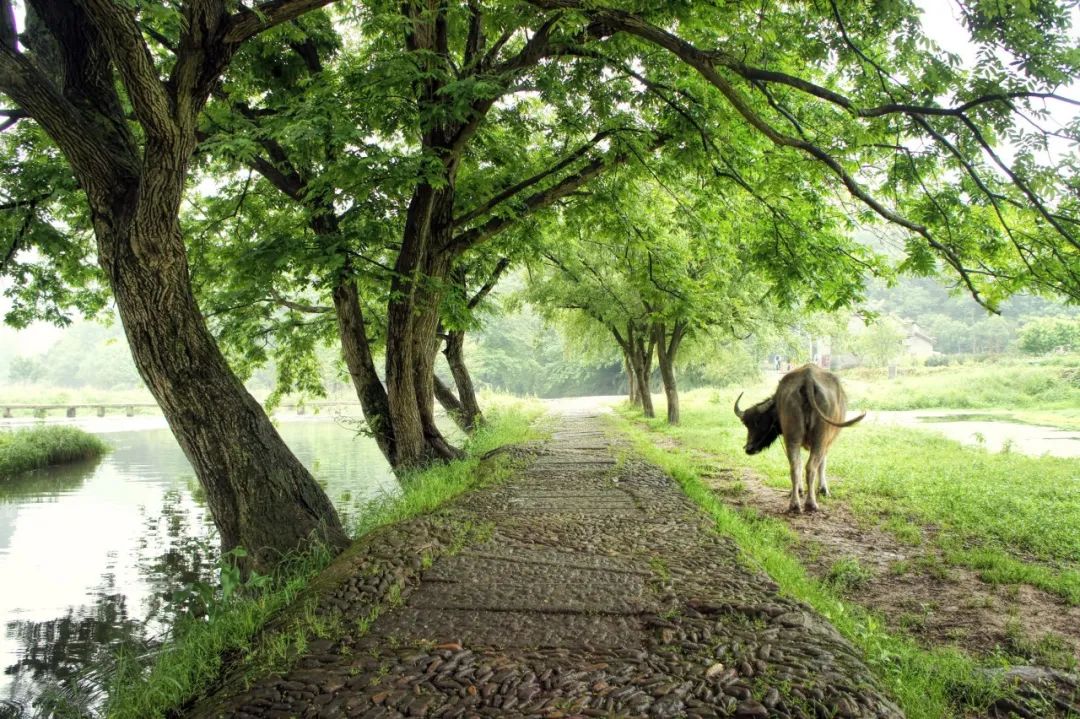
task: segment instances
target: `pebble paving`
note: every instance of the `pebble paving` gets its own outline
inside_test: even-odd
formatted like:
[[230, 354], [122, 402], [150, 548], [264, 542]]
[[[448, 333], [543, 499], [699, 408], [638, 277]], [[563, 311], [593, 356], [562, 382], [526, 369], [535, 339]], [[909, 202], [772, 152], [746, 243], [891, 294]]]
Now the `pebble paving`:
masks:
[[[530, 456], [511, 480], [470, 494], [434, 514], [385, 529], [359, 543], [330, 569], [334, 579], [323, 593], [319, 611], [336, 614], [345, 629], [338, 638], [312, 640], [287, 672], [264, 677], [239, 690], [235, 681], [190, 709], [187, 716], [257, 718], [533, 717], [551, 719], [575, 717], [903, 717], [851, 645], [811, 608], [779, 595], [775, 583], [747, 564], [731, 541], [714, 533], [708, 519], [662, 471], [631, 457], [603, 432], [595, 415], [560, 416], [551, 440]], [[396, 599], [363, 633], [347, 630], [391, 595]]]

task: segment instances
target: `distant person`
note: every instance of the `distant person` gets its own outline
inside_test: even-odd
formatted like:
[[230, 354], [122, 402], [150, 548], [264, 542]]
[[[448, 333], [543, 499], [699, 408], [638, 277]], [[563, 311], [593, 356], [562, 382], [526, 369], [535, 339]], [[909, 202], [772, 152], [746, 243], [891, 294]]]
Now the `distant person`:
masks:
[[786, 362], [786, 371], [789, 372], [792, 370], [792, 364], [790, 358], [788, 358]]
[[779, 373], [781, 369], [781, 359], [779, 355], [775, 355], [775, 369], [777, 373]]

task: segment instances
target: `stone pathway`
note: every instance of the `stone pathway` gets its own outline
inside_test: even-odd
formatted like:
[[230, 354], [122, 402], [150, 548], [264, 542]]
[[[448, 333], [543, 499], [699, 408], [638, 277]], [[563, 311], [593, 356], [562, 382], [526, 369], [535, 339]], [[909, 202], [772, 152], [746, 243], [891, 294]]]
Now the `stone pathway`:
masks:
[[[710, 522], [662, 471], [621, 454], [593, 415], [560, 417], [552, 438], [511, 481], [470, 494], [431, 516], [397, 525], [361, 542], [331, 567], [319, 611], [335, 613], [345, 629], [338, 638], [312, 641], [286, 674], [264, 677], [239, 693], [224, 689], [195, 706], [187, 715], [202, 717], [590, 717], [902, 717], [852, 647], [826, 621], [801, 604], [778, 595], [775, 583], [746, 564], [733, 543], [712, 531]], [[389, 596], [392, 604], [362, 635], [352, 636], [348, 628]]]

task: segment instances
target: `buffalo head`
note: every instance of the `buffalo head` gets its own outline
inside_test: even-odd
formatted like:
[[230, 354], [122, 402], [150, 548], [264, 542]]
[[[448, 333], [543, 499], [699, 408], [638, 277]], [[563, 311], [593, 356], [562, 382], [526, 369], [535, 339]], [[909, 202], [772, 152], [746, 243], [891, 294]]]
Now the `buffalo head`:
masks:
[[747, 440], [745, 450], [747, 454], [753, 455], [769, 447], [781, 435], [781, 429], [779, 417], [776, 406], [775, 399], [771, 397], [745, 410], [741, 410], [739, 406], [740, 394], [735, 403], [734, 411], [748, 431]]

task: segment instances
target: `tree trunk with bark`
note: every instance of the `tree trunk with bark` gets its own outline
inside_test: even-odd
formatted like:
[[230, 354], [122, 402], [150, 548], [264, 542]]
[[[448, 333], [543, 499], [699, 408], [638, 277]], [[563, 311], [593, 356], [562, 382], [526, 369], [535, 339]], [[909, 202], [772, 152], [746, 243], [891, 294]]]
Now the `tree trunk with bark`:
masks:
[[396, 464], [396, 446], [387, 393], [377, 373], [371, 351], [356, 284], [351, 280], [343, 280], [334, 288], [333, 297], [343, 355], [355, 389], [359, 398], [366, 423], [380, 450], [392, 467]]
[[666, 326], [662, 324], [658, 326], [656, 339], [658, 363], [665, 393], [667, 405], [667, 420], [669, 424], [676, 425], [680, 423], [679, 399], [674, 365], [679, 346], [685, 333], [685, 325], [677, 321], [672, 327], [669, 337]]
[[452, 389], [437, 376], [434, 379], [435, 397], [446, 412], [464, 432], [465, 428], [462, 418], [463, 413], [463, 407], [457, 396]]
[[624, 355], [628, 358], [633, 377], [633, 385], [638, 394], [638, 401], [645, 417], [651, 418], [655, 416], [655, 412], [652, 400], [651, 387], [652, 358], [655, 342], [655, 335], [639, 327], [632, 321], [627, 323], [624, 337], [620, 332], [615, 332], [616, 339], [624, 351]]
[[630, 359], [628, 354], [624, 353], [623, 364], [627, 376], [628, 388], [628, 400], [631, 405], [635, 406], [640, 405], [640, 396], [635, 373]]
[[434, 461], [458, 458], [463, 454], [448, 443], [434, 423], [434, 362], [437, 352], [440, 291], [439, 285], [448, 270], [449, 258], [437, 252], [439, 239], [447, 241], [452, 228], [453, 191], [446, 188], [437, 190], [426, 184], [417, 188], [410, 203], [402, 245], [397, 259], [388, 308], [386, 375], [389, 404], [397, 445], [396, 468], [419, 468]]
[[[117, 306], [136, 365], [201, 482], [224, 549], [244, 547], [251, 557], [251, 566], [266, 571], [284, 554], [299, 548], [313, 538], [342, 549], [348, 541], [330, 501], [308, 471], [289, 450], [263, 410], [230, 369], [203, 320], [191, 290], [183, 244], [178, 229], [167, 214], [143, 200], [131, 235], [124, 236], [106, 229], [118, 225], [98, 217], [99, 250], [115, 296]], [[153, 237], [149, 225], [172, 226], [165, 237]]]
[[[88, 201], [101, 264], [109, 281], [136, 367], [158, 404], [205, 491], [224, 551], [243, 546], [249, 553], [242, 565], [268, 571], [277, 559], [315, 539], [340, 549], [348, 542], [332, 504], [307, 470], [289, 450], [262, 409], [231, 370], [210, 333], [193, 294], [178, 214], [188, 166], [196, 145], [195, 122], [214, 83], [244, 39], [301, 13], [300, 3], [284, 1], [265, 12], [229, 16], [224, 5], [185, 6], [185, 22], [174, 64], [183, 70], [164, 83], [140, 32], [134, 9], [119, 3], [34, 3], [28, 7], [26, 38], [0, 33], [0, 89], [39, 123], [65, 156]], [[60, 63], [45, 72], [17, 46], [20, 40]], [[138, 135], [131, 130], [132, 117], [141, 126]], [[124, 102], [117, 89], [118, 80], [125, 88]]]
[[644, 356], [639, 356], [634, 361], [635, 381], [639, 389], [639, 399], [643, 414], [646, 418], [651, 418], [655, 417], [655, 411], [653, 403], [650, 385], [651, 362], [647, 362]]
[[461, 407], [460, 412], [461, 426], [466, 432], [473, 433], [483, 422], [483, 416], [479, 406], [471, 376], [464, 359], [464, 343], [465, 333], [462, 329], [448, 332], [443, 352], [452, 373]]

